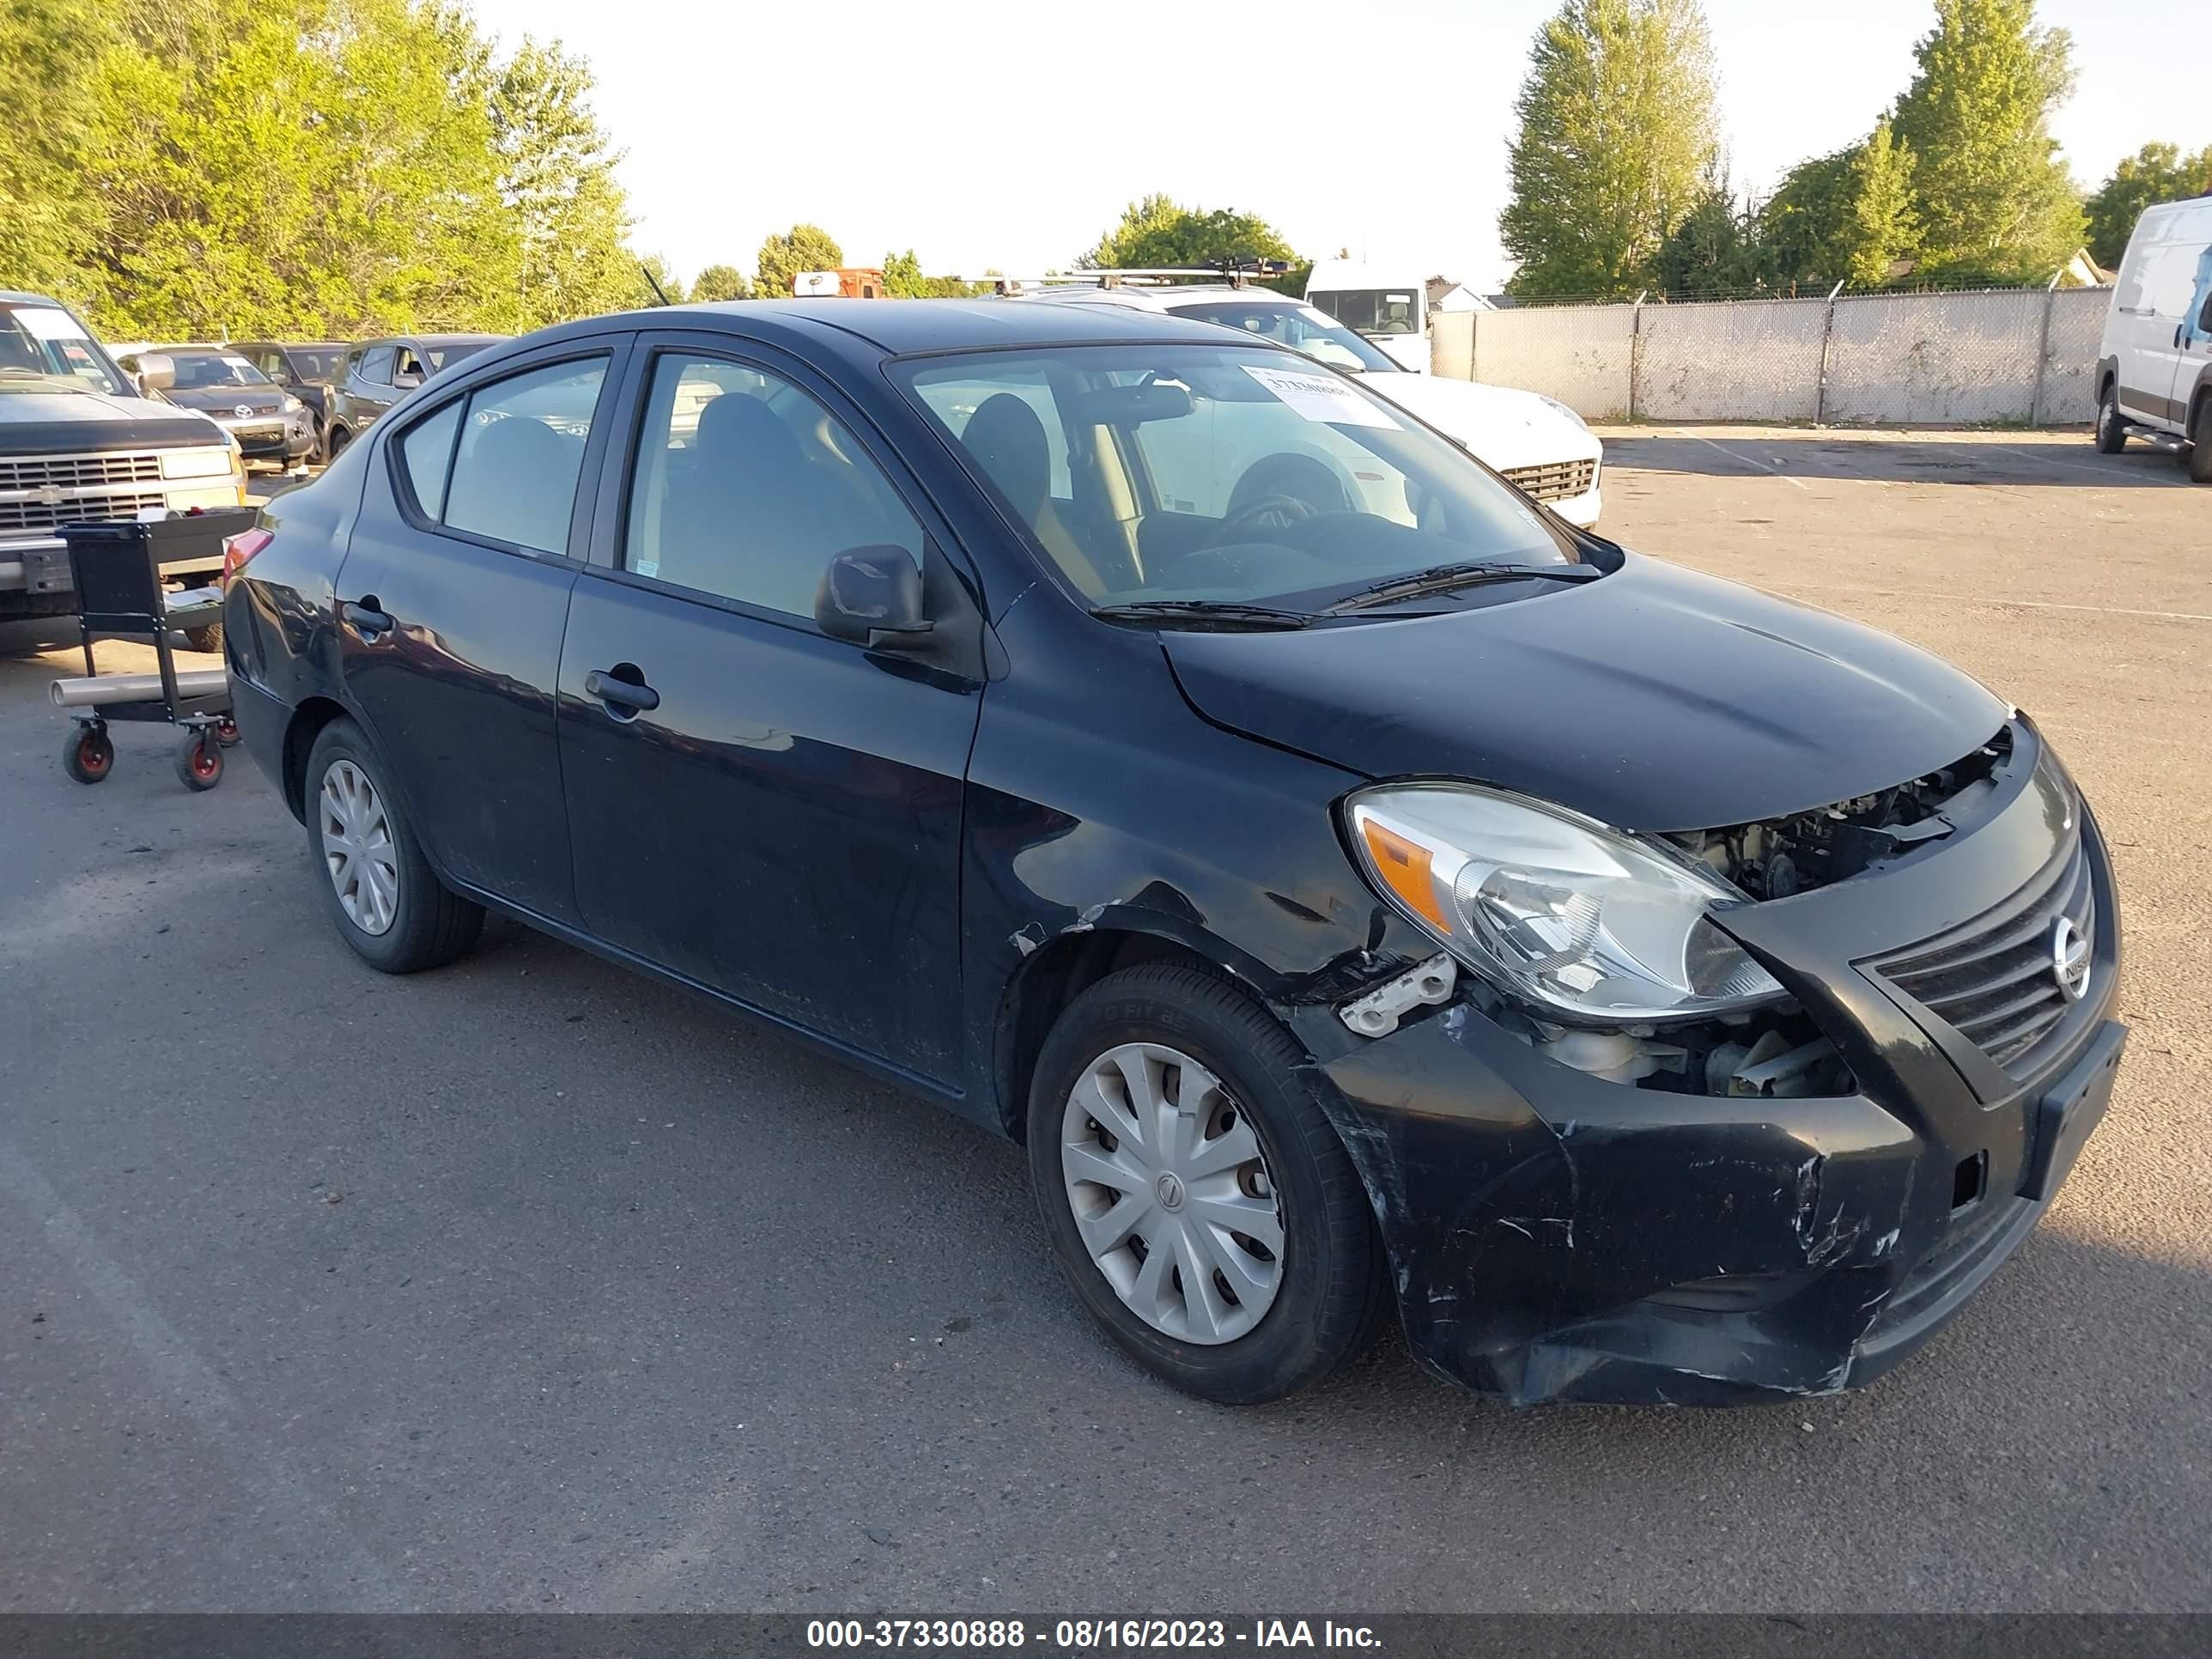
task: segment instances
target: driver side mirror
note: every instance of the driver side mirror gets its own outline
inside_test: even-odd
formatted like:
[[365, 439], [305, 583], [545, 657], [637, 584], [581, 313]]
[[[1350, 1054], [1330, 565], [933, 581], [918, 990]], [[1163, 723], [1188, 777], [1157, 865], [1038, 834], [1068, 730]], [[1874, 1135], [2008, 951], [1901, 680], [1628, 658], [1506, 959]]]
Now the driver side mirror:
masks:
[[422, 385], [422, 375], [404, 370], [395, 373], [392, 383], [395, 388], [402, 391], [413, 389]]
[[884, 544], [856, 548], [837, 555], [829, 565], [816, 594], [813, 614], [823, 635], [873, 649], [912, 649], [920, 647], [935, 626], [925, 613], [921, 577], [912, 554], [901, 545]]
[[150, 391], [172, 389], [174, 383], [174, 360], [166, 354], [147, 353], [139, 356], [134, 360], [137, 376], [141, 388]]

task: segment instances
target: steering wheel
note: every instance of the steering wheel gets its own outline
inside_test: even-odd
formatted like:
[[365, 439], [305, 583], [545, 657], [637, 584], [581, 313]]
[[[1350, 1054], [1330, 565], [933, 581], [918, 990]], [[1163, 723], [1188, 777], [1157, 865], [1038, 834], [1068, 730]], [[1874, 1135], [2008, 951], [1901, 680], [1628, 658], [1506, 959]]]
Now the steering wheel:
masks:
[[1243, 532], [1255, 530], [1286, 528], [1316, 516], [1316, 509], [1304, 499], [1285, 493], [1270, 493], [1255, 497], [1233, 509], [1224, 519], [1212, 542], [1216, 546], [1243, 539]]

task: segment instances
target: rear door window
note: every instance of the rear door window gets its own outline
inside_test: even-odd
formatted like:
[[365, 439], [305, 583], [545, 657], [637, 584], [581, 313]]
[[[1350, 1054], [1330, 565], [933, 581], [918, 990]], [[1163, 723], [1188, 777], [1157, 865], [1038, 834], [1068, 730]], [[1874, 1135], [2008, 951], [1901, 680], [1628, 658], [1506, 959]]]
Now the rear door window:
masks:
[[[565, 554], [583, 458], [605, 377], [607, 359], [597, 356], [530, 370], [477, 387], [468, 398], [439, 518], [448, 527], [535, 552]], [[403, 461], [413, 483], [415, 459], [406, 444], [437, 422], [436, 416], [402, 440]], [[439, 482], [428, 464], [434, 441], [425, 435], [423, 483]], [[418, 487], [417, 500], [429, 511]]]

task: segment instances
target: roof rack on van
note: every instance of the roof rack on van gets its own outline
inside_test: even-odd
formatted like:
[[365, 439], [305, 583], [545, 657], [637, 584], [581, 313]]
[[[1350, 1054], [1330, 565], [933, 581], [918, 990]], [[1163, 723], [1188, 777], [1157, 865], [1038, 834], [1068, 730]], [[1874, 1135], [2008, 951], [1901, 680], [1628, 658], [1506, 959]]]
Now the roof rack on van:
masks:
[[1195, 265], [1084, 270], [1034, 276], [990, 273], [957, 280], [992, 286], [998, 295], [1016, 295], [1030, 287], [1091, 286], [1105, 289], [1121, 287], [1166, 287], [1182, 281], [1225, 282], [1237, 288], [1286, 276], [1292, 268], [1290, 261], [1248, 259]]

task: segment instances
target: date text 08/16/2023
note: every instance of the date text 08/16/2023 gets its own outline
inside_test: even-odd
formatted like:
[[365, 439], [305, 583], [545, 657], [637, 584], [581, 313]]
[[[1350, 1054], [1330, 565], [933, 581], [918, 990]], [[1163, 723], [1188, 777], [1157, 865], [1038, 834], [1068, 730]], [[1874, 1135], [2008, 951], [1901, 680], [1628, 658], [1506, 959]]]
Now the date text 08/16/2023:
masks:
[[1302, 1619], [1254, 1619], [1236, 1627], [1221, 1619], [1057, 1619], [1050, 1624], [1019, 1619], [880, 1619], [811, 1620], [805, 1632], [809, 1649], [898, 1648], [1009, 1649], [1031, 1646], [1069, 1651], [1128, 1651], [1150, 1649], [1292, 1648], [1376, 1649], [1382, 1644], [1370, 1626]]

